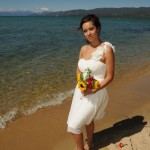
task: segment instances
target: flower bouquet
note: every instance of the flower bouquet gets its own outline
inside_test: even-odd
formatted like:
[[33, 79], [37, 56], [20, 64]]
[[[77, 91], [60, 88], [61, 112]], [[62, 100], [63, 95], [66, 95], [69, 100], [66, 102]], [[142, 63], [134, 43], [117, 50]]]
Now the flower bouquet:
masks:
[[77, 80], [78, 82], [78, 87], [81, 91], [85, 91], [87, 88], [91, 89], [95, 89], [99, 87], [100, 85], [98, 80], [95, 80], [91, 74], [91, 70], [88, 68], [86, 68], [84, 73], [78, 74]]

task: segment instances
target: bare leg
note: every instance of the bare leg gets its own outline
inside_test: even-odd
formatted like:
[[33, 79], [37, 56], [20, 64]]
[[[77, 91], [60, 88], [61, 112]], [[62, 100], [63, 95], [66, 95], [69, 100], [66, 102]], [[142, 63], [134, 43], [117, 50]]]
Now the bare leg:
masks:
[[86, 125], [87, 139], [88, 148], [89, 147], [93, 147], [94, 145], [93, 139], [94, 127], [94, 121], [93, 121], [88, 125]]
[[82, 132], [81, 134], [76, 134], [72, 133], [73, 138], [77, 146], [77, 150], [84, 150], [83, 136]]

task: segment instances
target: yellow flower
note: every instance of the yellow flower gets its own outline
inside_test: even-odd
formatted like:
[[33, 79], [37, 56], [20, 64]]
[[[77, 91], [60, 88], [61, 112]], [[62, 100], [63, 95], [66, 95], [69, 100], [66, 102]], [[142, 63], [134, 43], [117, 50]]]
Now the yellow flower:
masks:
[[78, 88], [82, 91], [86, 90], [86, 86], [88, 86], [82, 81], [78, 81]]
[[98, 80], [97, 80], [94, 82], [94, 86], [96, 90], [100, 85]]
[[81, 74], [78, 74], [77, 77], [77, 81], [81, 80]]

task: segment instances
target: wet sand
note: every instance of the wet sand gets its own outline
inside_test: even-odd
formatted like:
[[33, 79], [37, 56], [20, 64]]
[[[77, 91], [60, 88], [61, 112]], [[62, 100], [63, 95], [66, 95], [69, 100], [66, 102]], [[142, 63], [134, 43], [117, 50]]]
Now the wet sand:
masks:
[[[121, 149], [127, 149], [129, 150], [133, 147], [138, 148], [137, 144], [138, 145], [145, 150], [147, 146], [150, 147], [149, 137], [150, 133], [150, 126], [149, 128], [150, 120], [150, 96], [149, 92], [150, 86], [150, 76], [145, 76], [129, 82], [121, 86], [115, 87], [111, 86], [108, 88], [109, 96], [109, 102], [108, 106], [106, 110], [106, 114], [101, 121], [96, 121], [94, 138], [97, 145], [97, 149], [101, 149], [105, 150], [109, 149], [112, 150], [119, 149], [118, 145], [120, 141], [126, 145]], [[75, 146], [70, 134], [66, 132], [67, 125], [66, 127], [67, 116], [70, 108], [71, 100], [72, 99], [68, 99], [61, 105], [53, 107], [49, 107], [42, 109], [31, 115], [27, 116], [23, 116], [13, 121], [4, 129], [0, 129], [0, 149], [5, 150], [73, 150]], [[85, 133], [84, 128], [83, 131]]]

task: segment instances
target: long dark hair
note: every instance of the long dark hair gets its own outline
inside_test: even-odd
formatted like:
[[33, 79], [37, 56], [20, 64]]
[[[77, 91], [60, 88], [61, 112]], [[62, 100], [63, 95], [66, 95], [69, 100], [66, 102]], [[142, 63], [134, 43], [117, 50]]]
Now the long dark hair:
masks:
[[94, 22], [93, 23], [99, 31], [100, 34], [101, 28], [101, 24], [98, 17], [94, 14], [87, 14], [89, 15], [84, 16], [81, 21], [80, 24], [79, 28], [78, 29], [78, 30], [82, 29], [82, 25], [87, 22], [90, 21]]

